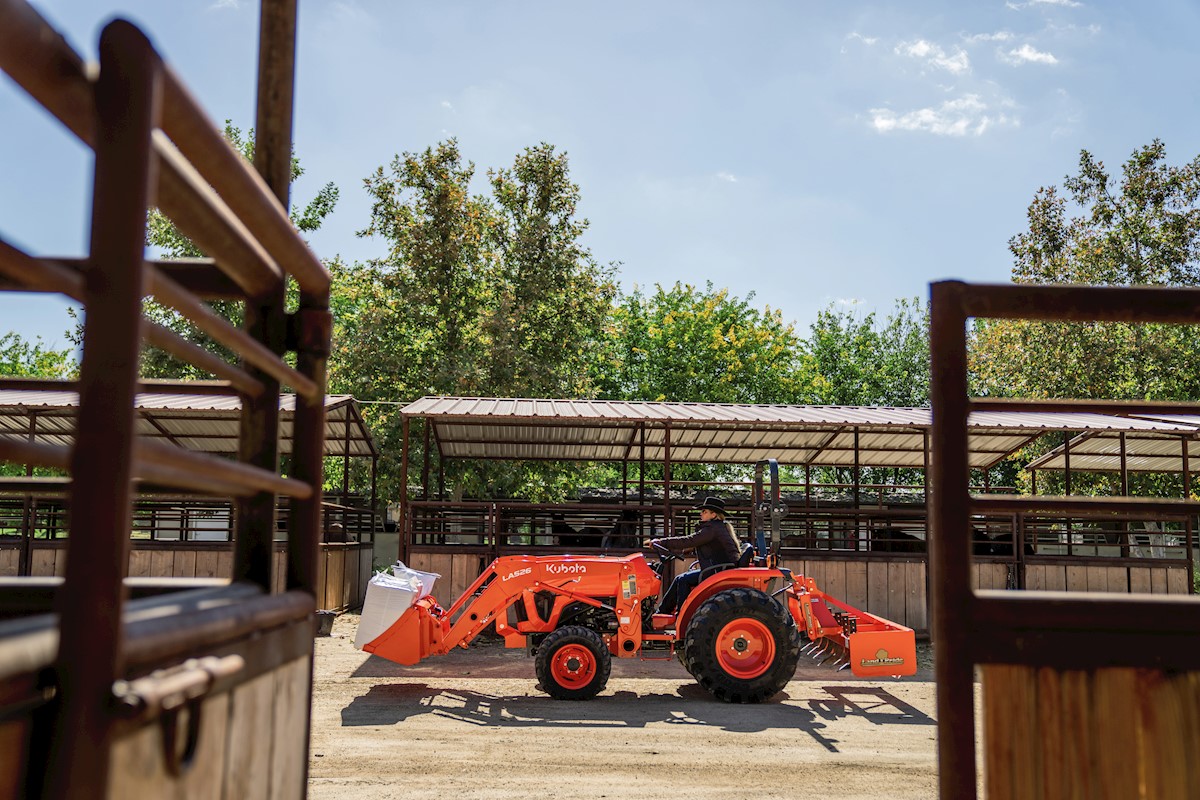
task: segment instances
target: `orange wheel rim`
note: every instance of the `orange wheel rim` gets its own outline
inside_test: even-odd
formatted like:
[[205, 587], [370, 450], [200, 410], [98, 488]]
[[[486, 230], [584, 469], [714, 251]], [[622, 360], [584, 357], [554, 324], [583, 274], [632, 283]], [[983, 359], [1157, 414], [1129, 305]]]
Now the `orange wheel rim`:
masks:
[[749, 618], [740, 618], [729, 623], [719, 632], [716, 644], [716, 653], [719, 664], [726, 673], [740, 679], [751, 679], [761, 676], [769, 669], [775, 658], [775, 641], [770, 629], [762, 622]]
[[581, 689], [588, 685], [597, 672], [597, 663], [594, 654], [585, 646], [573, 644], [562, 646], [554, 655], [551, 661], [551, 674], [556, 682], [561, 686], [568, 689]]

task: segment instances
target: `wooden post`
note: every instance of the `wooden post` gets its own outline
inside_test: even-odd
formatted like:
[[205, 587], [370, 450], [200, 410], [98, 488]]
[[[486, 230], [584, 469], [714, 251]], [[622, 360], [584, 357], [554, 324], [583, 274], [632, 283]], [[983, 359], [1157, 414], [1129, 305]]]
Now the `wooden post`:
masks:
[[664, 533], [668, 538], [674, 535], [674, 524], [670, 498], [671, 482], [671, 462], [670, 458], [671, 432], [670, 420], [665, 423], [664, 444]]
[[408, 551], [411, 536], [408, 503], [409, 433], [410, 422], [408, 416], [402, 417], [401, 435], [402, 441], [401, 445], [400, 516], [398, 523], [398, 529], [400, 533], [400, 557], [407, 562], [409, 558]]
[[123, 581], [128, 569], [136, 386], [141, 324], [146, 214], [150, 199], [151, 132], [158, 120], [160, 65], [147, 39], [132, 24], [118, 19], [104, 27], [99, 44], [100, 71], [95, 84], [96, 127], [91, 236], [85, 279], [85, 314], [76, 434], [69, 467], [74, 479], [70, 492], [73, 515], [64, 591], [59, 594], [60, 630], [56, 668], [58, 695], [52, 708], [54, 737], [45, 768], [46, 791], [33, 793], [58, 800], [93, 798], [109, 784], [110, 753], [113, 731], [113, 682], [124, 673]]

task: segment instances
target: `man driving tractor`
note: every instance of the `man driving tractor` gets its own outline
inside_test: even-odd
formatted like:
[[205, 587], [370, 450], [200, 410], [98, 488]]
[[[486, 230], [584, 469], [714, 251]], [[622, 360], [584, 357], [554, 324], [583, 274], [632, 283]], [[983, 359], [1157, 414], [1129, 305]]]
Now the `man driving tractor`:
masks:
[[657, 546], [672, 553], [679, 554], [694, 550], [699, 563], [697, 568], [678, 574], [664, 595], [657, 614], [674, 614], [688, 594], [699, 584], [701, 572], [712, 566], [737, 563], [741, 549], [738, 537], [731, 524], [725, 521], [725, 503], [721, 498], [710, 496], [695, 507], [700, 510], [700, 523], [692, 535], [650, 540], [650, 547]]

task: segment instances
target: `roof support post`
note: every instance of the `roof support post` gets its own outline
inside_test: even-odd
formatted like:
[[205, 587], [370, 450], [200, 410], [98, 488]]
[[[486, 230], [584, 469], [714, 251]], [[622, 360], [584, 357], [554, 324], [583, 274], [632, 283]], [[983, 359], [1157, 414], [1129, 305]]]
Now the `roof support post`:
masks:
[[[1070, 432], [1064, 432], [1063, 452], [1064, 458], [1064, 495], [1070, 497], [1072, 488], [1071, 483], [1070, 444]], [[1072, 521], [1069, 517], [1064, 519], [1065, 533], [1067, 541], [1067, 549], [1068, 555], [1073, 555], [1073, 550]]]
[[377, 479], [378, 458], [377, 454], [372, 453], [371, 460], [371, 492], [370, 507], [372, 515], [371, 534], [371, 540], [374, 544], [376, 529], [377, 529], [380, 516], [378, 512]]
[[408, 416], [402, 416], [401, 433], [401, 445], [400, 518], [398, 522], [398, 528], [400, 532], [399, 557], [407, 562], [409, 558], [408, 552], [411, 535], [409, 520], [408, 478], [409, 462], [409, 439], [410, 421]]
[[429, 500], [430, 464], [430, 454], [431, 440], [429, 419], [425, 418], [422, 425], [423, 431], [422, 466], [422, 483], [421, 496], [423, 500]]
[[[1127, 452], [1126, 433], [1122, 431], [1119, 435], [1119, 445], [1120, 467], [1119, 475], [1121, 496], [1126, 497], [1129, 493], [1129, 480], [1127, 458]], [[1130, 554], [1129, 541], [1130, 522], [1126, 519], [1121, 526], [1121, 558], [1128, 558]]]
[[665, 422], [664, 441], [664, 534], [669, 537], [674, 535], [674, 523], [671, 505], [670, 493], [671, 489], [671, 425], [669, 420]]
[[[19, 558], [18, 576], [30, 576], [32, 572], [32, 532], [34, 519], [36, 515], [36, 506], [32, 495], [27, 491], [23, 498], [22, 511], [21, 546]], [[36, 441], [37, 420], [37, 413], [29, 410], [30, 422], [28, 438], [31, 444]], [[33, 477], [33, 464], [26, 464], [25, 477]]]
[[854, 539], [854, 550], [861, 550], [860, 538], [863, 532], [859, 530], [861, 519], [859, 514], [860, 506], [861, 474], [860, 447], [860, 428], [856, 425], [853, 430], [854, 452], [853, 485], [853, 503], [855, 532]]

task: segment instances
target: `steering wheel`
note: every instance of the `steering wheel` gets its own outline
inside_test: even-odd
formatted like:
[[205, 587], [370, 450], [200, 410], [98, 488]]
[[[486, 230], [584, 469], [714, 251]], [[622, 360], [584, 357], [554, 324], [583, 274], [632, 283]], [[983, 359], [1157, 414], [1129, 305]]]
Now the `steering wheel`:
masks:
[[680, 557], [659, 544], [651, 542], [651, 546], [662, 561], [670, 561], [678, 559]]

